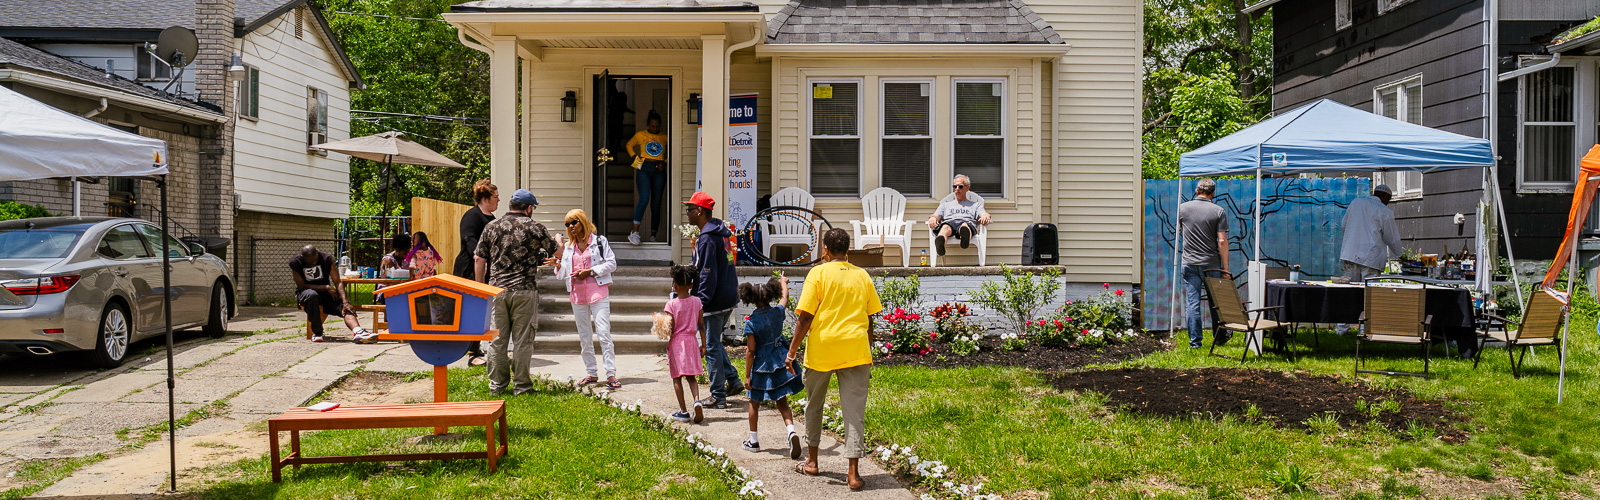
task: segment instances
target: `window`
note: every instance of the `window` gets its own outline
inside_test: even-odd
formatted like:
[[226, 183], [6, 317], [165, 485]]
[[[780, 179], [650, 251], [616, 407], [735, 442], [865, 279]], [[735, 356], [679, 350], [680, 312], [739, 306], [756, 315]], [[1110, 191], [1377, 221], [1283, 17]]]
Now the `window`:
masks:
[[[137, 231], [144, 236], [147, 243], [151, 248], [150, 252], [152, 255], [161, 248], [161, 243], [163, 235], [162, 231], [158, 228], [149, 224], [136, 224]], [[168, 236], [166, 239], [169, 246], [167, 252], [170, 257], [175, 258], [180, 258], [188, 256], [188, 247], [177, 240]]]
[[1003, 82], [997, 81], [955, 80], [954, 111], [955, 134], [953, 140], [953, 174], [964, 174], [972, 180], [972, 192], [987, 197], [1003, 197], [1007, 172], [1005, 166], [1004, 106], [1005, 92]]
[[[1374, 90], [1374, 113], [1387, 117], [1413, 124], [1422, 125], [1423, 103], [1423, 89], [1422, 74], [1417, 74], [1398, 81], [1378, 86]], [[1379, 172], [1373, 174], [1373, 183], [1378, 184], [1386, 184], [1395, 190], [1395, 198], [1420, 197], [1423, 192], [1422, 184], [1423, 176], [1421, 172], [1409, 171]]]
[[1352, 0], [1335, 0], [1335, 8], [1336, 30], [1343, 30], [1349, 28], [1353, 25], [1352, 8]]
[[[140, 81], [169, 81], [171, 77], [172, 67], [156, 56], [141, 43], [136, 49], [136, 79]], [[114, 72], [113, 68], [108, 67], [108, 72]], [[193, 55], [185, 55], [186, 58]]]
[[861, 136], [859, 88], [861, 82], [857, 81], [811, 81], [809, 156], [810, 178], [810, 191], [815, 195], [835, 195], [858, 196], [860, 192]]
[[108, 177], [107, 182], [107, 216], [114, 217], [138, 217], [139, 181], [133, 178], [121, 177]]
[[1380, 15], [1388, 12], [1400, 6], [1411, 2], [1411, 0], [1378, 0], [1378, 12]]
[[327, 114], [328, 96], [326, 92], [313, 88], [308, 88], [308, 99], [307, 103], [308, 121], [308, 145], [315, 145], [324, 143], [328, 141], [328, 118]]
[[144, 242], [130, 225], [121, 225], [113, 228], [104, 235], [98, 245], [97, 253], [107, 258], [119, 260], [145, 258], [153, 256], [153, 252], [147, 249]]
[[1521, 186], [1534, 188], [1547, 187], [1564, 187], [1574, 182], [1577, 153], [1576, 85], [1577, 81], [1576, 66], [1558, 66], [1523, 76], [1521, 126], [1521, 160], [1519, 164], [1519, 181]]
[[259, 72], [258, 68], [247, 66], [244, 76], [240, 81], [240, 87], [238, 91], [239, 98], [236, 111], [239, 116], [251, 119], [259, 119]]
[[461, 299], [460, 295], [438, 288], [434, 288], [411, 295], [411, 311], [412, 329], [420, 331], [454, 331], [459, 330]]
[[904, 195], [932, 197], [932, 133], [931, 122], [932, 100], [931, 81], [884, 81], [882, 85], [883, 99], [881, 151], [880, 168], [882, 186], [893, 188]]

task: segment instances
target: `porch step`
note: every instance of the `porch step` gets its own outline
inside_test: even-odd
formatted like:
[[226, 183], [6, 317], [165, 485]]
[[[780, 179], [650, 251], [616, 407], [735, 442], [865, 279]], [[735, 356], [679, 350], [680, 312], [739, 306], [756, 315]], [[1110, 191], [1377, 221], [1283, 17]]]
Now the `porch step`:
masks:
[[[534, 350], [536, 354], [576, 354], [581, 352], [579, 337], [575, 332], [547, 332], [541, 331], [536, 337]], [[654, 335], [619, 335], [614, 333], [612, 337], [614, 353], [619, 354], [657, 354], [666, 352], [667, 341], [657, 339]], [[597, 340], [595, 346], [596, 356], [600, 356], [600, 348]]]
[[[657, 311], [663, 310], [668, 299], [666, 293], [651, 297], [625, 296], [609, 296], [610, 311], [613, 316], [621, 314], [643, 314], [648, 315]], [[549, 315], [570, 314], [572, 310], [570, 301], [563, 292], [558, 296], [541, 294], [539, 310], [541, 314], [541, 318], [550, 317]]]

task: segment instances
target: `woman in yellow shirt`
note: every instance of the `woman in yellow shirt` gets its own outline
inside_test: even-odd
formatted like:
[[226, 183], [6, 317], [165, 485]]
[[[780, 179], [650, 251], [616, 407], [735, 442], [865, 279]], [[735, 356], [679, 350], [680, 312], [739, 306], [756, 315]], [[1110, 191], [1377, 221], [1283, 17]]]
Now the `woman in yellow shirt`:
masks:
[[625, 151], [636, 159], [632, 164], [636, 170], [636, 183], [638, 197], [633, 216], [633, 224], [628, 240], [633, 245], [641, 245], [639, 229], [646, 207], [650, 206], [651, 216], [651, 241], [657, 241], [661, 217], [661, 207], [663, 194], [667, 181], [667, 156], [668, 136], [660, 132], [661, 120], [660, 115], [653, 110], [648, 113], [647, 122], [647, 130], [637, 132], [625, 146]]

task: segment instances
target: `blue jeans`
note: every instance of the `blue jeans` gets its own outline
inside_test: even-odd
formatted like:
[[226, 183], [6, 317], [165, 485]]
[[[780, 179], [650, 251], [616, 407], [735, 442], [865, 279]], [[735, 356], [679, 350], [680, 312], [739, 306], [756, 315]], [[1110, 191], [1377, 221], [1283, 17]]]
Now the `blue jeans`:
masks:
[[1201, 348], [1203, 337], [1203, 318], [1201, 298], [1205, 288], [1203, 271], [1216, 266], [1183, 265], [1182, 276], [1185, 295], [1185, 323], [1188, 331], [1190, 348]]
[[666, 163], [659, 160], [645, 160], [641, 166], [636, 172], [636, 186], [638, 193], [638, 200], [635, 207], [632, 220], [634, 224], [640, 224], [647, 206], [651, 209], [651, 234], [655, 234], [659, 228], [662, 214], [661, 209], [663, 193], [667, 183]]
[[702, 330], [705, 334], [706, 358], [706, 368], [710, 379], [709, 390], [712, 396], [718, 399], [722, 399], [728, 396], [727, 391], [727, 385], [743, 385], [738, 372], [731, 363], [722, 342], [723, 338], [723, 329], [731, 311], [725, 311], [720, 313], [704, 315]]

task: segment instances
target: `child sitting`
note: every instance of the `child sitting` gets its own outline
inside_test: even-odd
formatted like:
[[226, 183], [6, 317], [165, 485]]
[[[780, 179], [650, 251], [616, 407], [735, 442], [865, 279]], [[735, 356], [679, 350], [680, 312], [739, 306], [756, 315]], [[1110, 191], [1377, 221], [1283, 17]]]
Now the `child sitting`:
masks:
[[685, 404], [683, 385], [688, 385], [694, 402], [692, 422], [699, 423], [703, 420], [703, 409], [698, 396], [697, 376], [705, 373], [702, 363], [705, 349], [700, 345], [698, 327], [702, 319], [702, 305], [699, 299], [691, 294], [691, 287], [698, 273], [694, 266], [672, 266], [671, 274], [675, 296], [665, 305], [665, 312], [672, 315], [674, 328], [668, 343], [669, 374], [672, 379], [680, 409], [670, 417], [682, 422], [691, 422], [691, 416]]
[[799, 459], [801, 450], [800, 440], [794, 428], [792, 411], [786, 397], [801, 391], [804, 387], [798, 361], [792, 372], [784, 364], [791, 343], [783, 334], [789, 292], [786, 281], [781, 274], [762, 285], [742, 284], [738, 287], [738, 296], [744, 303], [757, 307], [747, 318], [744, 328], [747, 343], [745, 384], [748, 388], [750, 438], [741, 445], [745, 450], [756, 451], [760, 449], [758, 437], [758, 411], [762, 401], [774, 401], [786, 425], [790, 459]]

